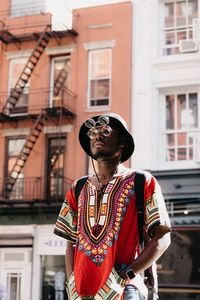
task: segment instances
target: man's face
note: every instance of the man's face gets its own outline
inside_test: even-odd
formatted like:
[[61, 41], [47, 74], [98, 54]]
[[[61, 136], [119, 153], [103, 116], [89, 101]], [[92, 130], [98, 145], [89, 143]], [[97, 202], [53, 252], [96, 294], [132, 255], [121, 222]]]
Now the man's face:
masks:
[[98, 131], [99, 129], [97, 136], [93, 139], [90, 140], [90, 144], [91, 152], [93, 156], [95, 159], [102, 158], [110, 158], [114, 157], [119, 151], [119, 156], [121, 153], [121, 148], [120, 135], [118, 131], [114, 129], [113, 128], [111, 134], [107, 137], [103, 136], [100, 131], [102, 127], [100, 126], [98, 127]]

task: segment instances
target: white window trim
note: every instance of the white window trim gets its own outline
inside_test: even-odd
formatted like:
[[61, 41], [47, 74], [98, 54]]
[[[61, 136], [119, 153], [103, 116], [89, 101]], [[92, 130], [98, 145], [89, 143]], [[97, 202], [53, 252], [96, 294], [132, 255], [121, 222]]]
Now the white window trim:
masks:
[[[89, 50], [88, 53], [88, 82], [87, 87], [88, 85], [87, 94], [87, 109], [90, 110], [101, 110], [101, 111], [106, 109], [107, 111], [111, 104], [111, 98], [112, 92], [111, 94], [112, 80], [112, 49], [108, 47], [105, 48], [97, 48], [93, 49], [92, 48], [90, 52]], [[109, 74], [111, 76], [107, 77], [106, 78], [106, 79], [109, 78], [109, 97], [108, 95], [109, 101], [108, 105], [97, 105], [91, 106], [90, 102], [91, 98], [90, 96], [91, 78], [91, 67], [90, 69], [91, 63], [91, 52], [92, 51], [95, 50], [102, 50], [104, 49], [108, 49], [109, 51], [109, 56], [110, 64], [109, 69], [110, 67]], [[101, 79], [103, 79], [102, 77]]]
[[[199, 168], [200, 164], [200, 160], [194, 161], [190, 160], [186, 161], [168, 161], [168, 163], [165, 159], [166, 152], [165, 137], [164, 139], [166, 129], [165, 128], [165, 123], [166, 117], [165, 112], [166, 114], [165, 105], [165, 98], [167, 94], [178, 94], [183, 93], [181, 94], [197, 93], [198, 95], [198, 118], [199, 116], [198, 123], [198, 127], [197, 131], [199, 131], [199, 139], [200, 137], [200, 86], [196, 87], [192, 86], [189, 86], [185, 87], [174, 87], [161, 90], [160, 91], [159, 97], [160, 101], [160, 114], [159, 125], [160, 123], [158, 134], [159, 135], [158, 139], [158, 143], [159, 147], [158, 154], [159, 160], [157, 161], [158, 169], [172, 170], [173, 169], [184, 169]], [[200, 149], [200, 144], [199, 147]]]
[[[167, 55], [163, 53], [165, 48], [165, 43], [164, 26], [164, 7], [165, 3], [170, 3], [175, 2], [172, 0], [161, 0], [160, 3], [159, 11], [160, 19], [160, 26], [159, 24], [160, 30], [160, 50], [159, 52], [161, 57], [173, 57], [182, 56], [195, 55], [195, 54], [199, 56], [200, 46], [198, 51], [193, 53], [192, 54], [188, 52], [189, 53], [185, 53], [173, 54]], [[200, 0], [198, 0], [198, 17], [197, 17], [200, 21]], [[199, 42], [199, 47], [200, 45], [200, 40]], [[178, 0], [176, 1], [180, 1], [182, 0]], [[172, 49], [174, 48], [169, 48]]]
[[59, 46], [59, 48], [57, 47], [51, 47], [47, 46], [45, 49], [45, 53], [48, 55], [66, 55], [68, 52], [69, 54], [75, 50], [75, 45], [71, 44], [73, 45], [63, 46]]
[[[49, 107], [52, 107], [53, 105], [53, 93], [54, 77], [54, 62], [57, 60], [62, 60], [66, 58], [66, 59], [68, 58], [69, 59], [71, 58], [70, 53], [69, 55], [57, 56], [58, 57], [53, 57], [51, 61], [50, 74], [50, 92], [49, 103]], [[66, 54], [66, 52], [64, 53]]]
[[116, 45], [116, 40], [114, 39], [110, 40], [107, 40], [98, 42], [84, 43], [83, 45], [85, 50], [89, 51], [90, 50], [95, 50], [107, 48], [114, 48]]

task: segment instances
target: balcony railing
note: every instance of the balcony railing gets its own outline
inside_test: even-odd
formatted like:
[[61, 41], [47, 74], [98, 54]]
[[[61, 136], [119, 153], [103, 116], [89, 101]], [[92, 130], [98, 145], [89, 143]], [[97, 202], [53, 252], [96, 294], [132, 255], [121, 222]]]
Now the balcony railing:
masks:
[[67, 190], [70, 188], [72, 181], [64, 177], [59, 177], [59, 180], [55, 180], [53, 184], [51, 182], [51, 185], [47, 191], [43, 189], [44, 185], [43, 178], [39, 177], [29, 178], [18, 178], [11, 193], [7, 196], [4, 189], [4, 185], [7, 179], [0, 179], [0, 207], [2, 204], [7, 205], [22, 204], [36, 203], [34, 204], [45, 202], [52, 203], [63, 200], [65, 196]]
[[[29, 92], [21, 96], [21, 98], [25, 98], [25, 102], [19, 99], [19, 100], [14, 108], [9, 107], [9, 102], [8, 104], [6, 114], [12, 116], [23, 114], [31, 114], [29, 115], [39, 114], [42, 110], [47, 109], [53, 109], [59, 108], [64, 110], [64, 112], [71, 114], [75, 114], [75, 102], [76, 94], [69, 89], [62, 88], [59, 94], [54, 97], [53, 90], [43, 89], [30, 90]], [[5, 103], [9, 97], [9, 94], [5, 93], [0, 93], [0, 113], [3, 113], [3, 109]]]

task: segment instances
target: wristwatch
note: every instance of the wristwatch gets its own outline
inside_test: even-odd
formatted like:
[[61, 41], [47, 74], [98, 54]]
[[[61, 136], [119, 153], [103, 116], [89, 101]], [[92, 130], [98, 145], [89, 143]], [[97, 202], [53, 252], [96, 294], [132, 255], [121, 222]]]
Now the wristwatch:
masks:
[[132, 279], [137, 275], [133, 272], [135, 271], [131, 268], [129, 268], [126, 270], [126, 274], [129, 279]]

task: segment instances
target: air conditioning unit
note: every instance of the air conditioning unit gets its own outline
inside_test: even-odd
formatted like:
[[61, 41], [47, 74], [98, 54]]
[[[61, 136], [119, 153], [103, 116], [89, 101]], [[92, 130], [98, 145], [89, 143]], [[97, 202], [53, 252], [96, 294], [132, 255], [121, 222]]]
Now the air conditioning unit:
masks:
[[183, 39], [185, 40], [180, 40], [179, 45], [180, 53], [184, 53], [197, 52], [199, 49], [198, 43], [195, 40], [191, 39], [187, 39], [189, 40]]

